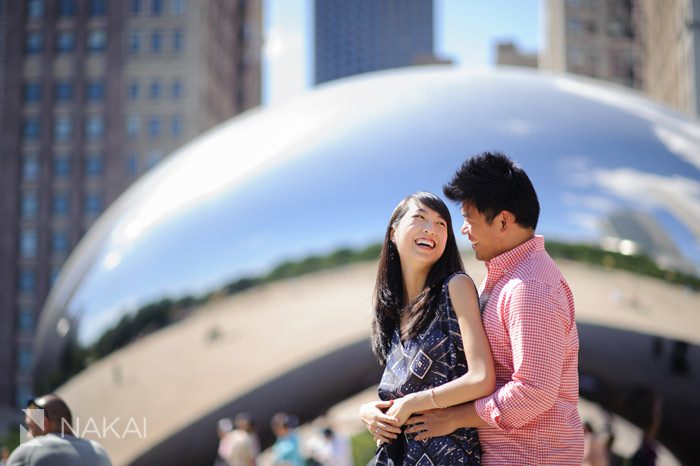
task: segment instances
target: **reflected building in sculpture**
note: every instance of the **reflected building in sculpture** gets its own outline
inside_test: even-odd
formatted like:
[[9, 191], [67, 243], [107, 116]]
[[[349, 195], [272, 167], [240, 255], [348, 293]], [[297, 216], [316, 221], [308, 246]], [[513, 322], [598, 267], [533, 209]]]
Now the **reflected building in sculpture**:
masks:
[[[593, 243], [601, 241], [600, 221], [618, 210], [634, 208], [652, 217], [686, 258], [698, 265], [700, 228], [700, 126], [632, 92], [587, 79], [541, 75], [527, 70], [466, 72], [437, 66], [376, 73], [330, 84], [285, 104], [237, 117], [183, 147], [126, 191], [98, 220], [70, 258], [46, 304], [36, 340], [36, 374], [48, 388], [64, 375], [72, 375], [60, 390], [95, 415], [128, 415], [128, 409], [154, 410], [154, 425], [149, 425], [149, 443], [112, 445], [121, 457], [117, 464], [193, 464], [205, 461], [210, 443], [207, 432], [217, 415], [244, 409], [263, 416], [276, 409], [299, 410], [309, 414], [376, 382], [376, 368], [367, 346], [369, 296], [372, 284], [366, 270], [335, 271], [275, 285], [271, 294], [254, 288], [229, 300], [213, 294], [207, 300], [195, 298], [244, 278], [264, 274], [280, 262], [379, 241], [387, 218], [397, 201], [416, 189], [438, 192], [466, 156], [494, 148], [511, 154], [528, 172], [540, 196], [542, 210], [538, 230], [549, 239]], [[691, 326], [683, 322], [698, 295], [660, 281], [641, 287], [652, 305], [672, 298], [676, 316], [659, 329], [627, 305], [630, 277], [586, 267], [575, 269], [582, 279], [577, 296], [582, 306], [620, 326], [631, 320], [639, 332], [697, 341]], [[118, 337], [115, 329], [145, 307], [154, 312], [165, 307], [170, 322], [189, 314], [176, 324], [127, 336], [118, 350], [96, 361], [100, 344]], [[630, 320], [617, 320], [617, 314], [626, 312]]]

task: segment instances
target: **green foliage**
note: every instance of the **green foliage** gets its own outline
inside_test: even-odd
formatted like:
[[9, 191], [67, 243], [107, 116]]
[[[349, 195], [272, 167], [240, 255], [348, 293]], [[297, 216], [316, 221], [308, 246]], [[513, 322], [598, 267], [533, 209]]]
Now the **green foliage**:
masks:
[[617, 269], [629, 271], [633, 273], [659, 279], [674, 284], [686, 286], [695, 291], [700, 290], [700, 278], [689, 274], [661, 269], [649, 257], [641, 255], [625, 255], [620, 253], [607, 251], [593, 246], [582, 244], [571, 244], [547, 241], [546, 248], [551, 256]]
[[20, 445], [20, 433], [18, 427], [13, 427], [8, 431], [0, 436], [0, 447], [8, 447], [11, 452]]
[[[48, 392], [82, 370], [90, 361], [99, 359], [128, 344], [138, 337], [155, 331], [187, 315], [191, 309], [221, 294], [232, 295], [260, 285], [355, 263], [378, 260], [382, 243], [376, 243], [358, 250], [342, 248], [326, 255], [311, 256], [301, 260], [283, 262], [266, 275], [240, 278], [201, 297], [186, 296], [176, 301], [166, 299], [146, 305], [134, 313], [125, 315], [114, 327], [105, 332], [95, 344], [88, 348], [83, 348], [74, 343], [70, 344], [59, 367], [49, 378], [52, 386], [40, 391]], [[571, 244], [547, 241], [547, 250], [552, 256], [605, 267], [619, 269], [663, 280], [667, 282], [686, 286], [695, 291], [700, 290], [700, 277], [660, 269], [652, 260], [645, 256], [632, 256], [606, 251], [593, 246], [582, 244]]]
[[354, 464], [357, 466], [365, 466], [374, 455], [377, 449], [375, 441], [372, 436], [368, 431], [363, 431], [363, 432], [352, 437], [351, 438], [351, 445]]

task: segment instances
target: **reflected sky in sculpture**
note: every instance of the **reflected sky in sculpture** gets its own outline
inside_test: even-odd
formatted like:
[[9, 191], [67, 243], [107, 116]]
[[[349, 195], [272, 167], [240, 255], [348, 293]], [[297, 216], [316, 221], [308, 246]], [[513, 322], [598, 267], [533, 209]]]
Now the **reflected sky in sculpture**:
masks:
[[529, 173], [541, 199], [542, 213], [538, 230], [548, 238], [591, 242], [599, 240], [598, 221], [619, 208], [647, 211], [694, 264], [700, 264], [700, 126], [626, 89], [586, 79], [555, 77], [524, 70], [483, 71], [472, 73], [448, 67], [426, 67], [377, 73], [334, 82], [278, 107], [253, 111], [221, 125], [179, 150], [125, 193], [100, 219], [70, 258], [49, 297], [39, 330], [38, 349], [55, 337], [57, 323], [66, 310], [80, 342], [88, 345], [125, 313], [150, 300], [207, 290], [243, 275], [256, 274], [281, 261], [379, 240], [393, 206], [406, 194], [420, 189], [441, 193], [441, 187], [466, 156], [493, 149], [509, 152]]

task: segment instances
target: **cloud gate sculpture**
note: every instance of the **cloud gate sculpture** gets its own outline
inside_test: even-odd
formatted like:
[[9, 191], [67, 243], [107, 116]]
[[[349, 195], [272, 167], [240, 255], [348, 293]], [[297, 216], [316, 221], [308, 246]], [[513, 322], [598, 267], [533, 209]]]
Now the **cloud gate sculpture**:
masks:
[[[195, 464], [208, 461], [215, 444], [213, 419], [232, 410], [248, 409], [265, 416], [279, 408], [311, 413], [314, 402], [326, 407], [379, 380], [367, 346], [371, 277], [336, 289], [332, 283], [317, 285], [303, 280], [296, 285], [278, 284], [285, 310], [270, 301], [267, 314], [252, 309], [269, 299], [252, 290], [236, 299], [236, 310], [226, 308], [227, 299], [211, 292], [249, 277], [264, 275], [281, 262], [330, 253], [339, 248], [359, 248], [380, 240], [391, 209], [404, 195], [421, 189], [441, 193], [441, 187], [466, 156], [493, 149], [509, 153], [528, 171], [540, 197], [542, 212], [538, 229], [549, 240], [597, 245], [626, 254], [647, 254], [660, 270], [692, 277], [700, 264], [700, 124], [623, 88], [587, 79], [546, 75], [515, 69], [468, 71], [438, 66], [382, 72], [333, 82], [285, 104], [237, 116], [182, 147], [132, 186], [100, 217], [70, 257], [50, 294], [39, 325], [35, 349], [36, 378], [45, 389], [63, 382], [63, 389], [90, 406], [92, 415], [103, 413], [127, 399], [165, 412], [215, 385], [217, 393], [192, 403], [193, 410], [160, 426], [152, 416], [151, 440], [119, 455], [121, 464]], [[689, 324], [680, 322], [669, 328], [640, 323], [628, 350], [618, 349], [634, 363], [634, 348], [643, 348], [655, 338], [686, 344], [685, 356], [692, 367], [673, 387], [681, 392], [697, 383], [697, 337]], [[595, 325], [582, 329], [582, 366], [595, 372], [606, 359], [588, 349], [599, 347]], [[667, 284], [678, 296], [678, 307], [665, 312], [684, 312], [700, 302], [691, 287]], [[134, 323], [142, 310], [165, 318], [130, 334], [119, 324]], [[152, 373], [175, 395], [166, 395], [152, 383], [137, 385]], [[248, 360], [270, 344], [280, 356], [263, 355], [257, 364]], [[605, 370], [583, 379], [589, 386], [605, 382]], [[327, 316], [314, 301], [317, 293], [327, 293]], [[238, 323], [222, 331], [210, 316]], [[582, 302], [599, 290], [579, 286]], [[270, 406], [279, 394], [283, 387], [286, 406]], [[243, 383], [233, 390], [221, 370]], [[196, 340], [187, 333], [187, 325], [199, 326]], [[697, 396], [688, 408], [700, 414]], [[606, 268], [591, 272], [605, 281]], [[147, 365], [141, 373], [133, 365], [140, 361]], [[344, 288], [358, 292], [350, 297], [342, 295]], [[132, 384], [139, 389], [121, 399]], [[190, 380], [168, 378], [191, 373]], [[605, 342], [620, 339], [605, 332]], [[587, 353], [596, 364], [586, 366]], [[623, 324], [609, 326], [624, 332]]]

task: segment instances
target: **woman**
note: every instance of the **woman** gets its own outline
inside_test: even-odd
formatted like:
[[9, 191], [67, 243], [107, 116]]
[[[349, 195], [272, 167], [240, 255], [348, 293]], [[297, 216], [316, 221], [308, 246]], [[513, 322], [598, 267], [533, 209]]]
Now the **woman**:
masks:
[[492, 393], [495, 386], [495, 376], [490, 349], [481, 320], [476, 289], [471, 279], [465, 274], [456, 244], [449, 211], [441, 199], [431, 193], [419, 192], [409, 196], [399, 203], [391, 216], [381, 251], [374, 294], [374, 316], [372, 328], [372, 345], [376, 358], [386, 367], [379, 387], [380, 402], [365, 403], [360, 410], [360, 416], [381, 446], [375, 458], [376, 464], [427, 464], [425, 456], [432, 464], [451, 465], [461, 464], [480, 465], [480, 449], [476, 429], [459, 429], [448, 436], [432, 438], [427, 441], [414, 441], [415, 434], [403, 434], [401, 427], [413, 413], [460, 404]]

